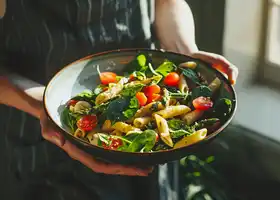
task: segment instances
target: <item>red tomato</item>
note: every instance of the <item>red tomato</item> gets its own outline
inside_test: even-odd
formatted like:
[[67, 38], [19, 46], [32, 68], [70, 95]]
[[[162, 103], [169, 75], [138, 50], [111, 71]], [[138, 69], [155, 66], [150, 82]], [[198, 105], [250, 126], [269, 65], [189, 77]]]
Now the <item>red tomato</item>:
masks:
[[122, 142], [120, 139], [110, 138], [111, 142], [110, 146], [108, 147], [111, 149], [117, 149], [124, 144]]
[[135, 79], [134, 75], [132, 74], [129, 76], [129, 80], [132, 81]]
[[138, 101], [140, 106], [142, 106], [146, 105], [148, 99], [147, 98], [143, 92], [137, 92], [136, 97]]
[[104, 72], [100, 73], [100, 79], [102, 84], [104, 85], [108, 85], [110, 83], [116, 83], [117, 81], [117, 77], [116, 79], [117, 75], [115, 73], [111, 72]]
[[149, 85], [151, 86], [146, 86], [143, 91], [144, 91], [145, 95], [148, 96], [153, 95], [151, 94], [156, 94], [160, 93], [161, 89], [158, 85]]
[[170, 73], [166, 76], [164, 80], [164, 84], [170, 86], [177, 86], [179, 83], [179, 79], [180, 79], [179, 75], [175, 72], [172, 72]]
[[158, 94], [153, 93], [153, 94], [148, 96], [148, 98], [147, 103], [151, 103], [152, 102], [161, 100], [161, 96], [162, 95]]
[[71, 100], [68, 102], [68, 106], [75, 106], [78, 101], [79, 100]]
[[90, 131], [94, 129], [96, 127], [97, 123], [97, 119], [96, 115], [87, 115], [85, 116], [84, 116], [77, 121], [77, 124], [78, 128], [79, 128], [84, 131]]
[[203, 96], [199, 97], [193, 100], [193, 102], [192, 102], [194, 107], [196, 108], [194, 109], [201, 110], [207, 110], [213, 106], [213, 103], [209, 97], [201, 97]]

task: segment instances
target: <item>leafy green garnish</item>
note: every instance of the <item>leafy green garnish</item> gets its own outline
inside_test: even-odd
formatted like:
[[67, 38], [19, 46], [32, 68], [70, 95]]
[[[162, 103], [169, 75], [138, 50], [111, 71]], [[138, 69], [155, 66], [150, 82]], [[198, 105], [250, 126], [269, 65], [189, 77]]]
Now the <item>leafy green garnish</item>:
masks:
[[232, 103], [230, 99], [224, 98], [219, 99], [214, 105], [213, 110], [213, 116], [214, 116], [222, 120], [223, 119], [231, 112], [232, 108]]
[[146, 78], [146, 77], [145, 73], [144, 73], [140, 71], [134, 71], [131, 75], [135, 78], [139, 80], [145, 80]]
[[192, 99], [196, 99], [196, 98], [201, 96], [206, 97], [210, 97], [212, 96], [212, 92], [210, 88], [209, 87], [204, 85], [201, 85], [193, 89], [191, 93], [191, 97]]
[[140, 54], [134, 58], [131, 62], [127, 64], [126, 69], [124, 71], [128, 72], [130, 74], [134, 72], [135, 71], [145, 72], [148, 68], [147, 63], [147, 58], [144, 54]]
[[137, 92], [141, 91], [144, 86], [144, 84], [137, 84], [133, 85], [129, 85], [124, 88], [121, 93], [122, 96], [131, 96], [129, 97], [135, 96]]
[[74, 100], [82, 101], [86, 101], [92, 104], [96, 103], [95, 102], [95, 98], [96, 96], [92, 91], [88, 90], [86, 90], [81, 93], [72, 98]]
[[195, 84], [200, 85], [201, 85], [201, 84], [197, 75], [196, 72], [191, 69], [187, 68], [180, 68], [180, 69], [185, 77], [193, 81]]
[[182, 120], [176, 119], [172, 119], [167, 122], [168, 124], [168, 126], [170, 129], [177, 130], [181, 129], [183, 127], [184, 123]]
[[180, 130], [174, 130], [176, 131], [170, 130], [170, 132], [171, 138], [175, 139], [188, 135], [190, 135], [194, 132], [190, 132], [183, 129], [178, 129]]
[[129, 152], [140, 152], [138, 151], [145, 152], [150, 152], [153, 148], [156, 142], [156, 137], [157, 135], [155, 131], [151, 130], [147, 130], [137, 136], [128, 147], [127, 150]]
[[172, 72], [176, 67], [177, 66], [173, 65], [175, 64], [169, 61], [165, 61], [154, 71], [158, 73], [159, 73], [163, 76], [165, 77], [168, 73]]
[[130, 99], [129, 108], [127, 110], [123, 111], [123, 115], [128, 119], [132, 118], [135, 114], [137, 111], [139, 107], [139, 103], [136, 97], [134, 97]]
[[71, 113], [69, 109], [68, 108], [64, 108], [63, 112], [61, 114], [61, 119], [62, 123], [68, 127], [69, 128], [74, 132], [76, 129], [76, 125], [77, 119], [73, 116], [69, 113]]
[[218, 122], [219, 122], [219, 119], [217, 118], [208, 118], [210, 119], [205, 119], [195, 123], [193, 126], [193, 128], [197, 129], [195, 130], [200, 130], [200, 129], [208, 127], [213, 125]]

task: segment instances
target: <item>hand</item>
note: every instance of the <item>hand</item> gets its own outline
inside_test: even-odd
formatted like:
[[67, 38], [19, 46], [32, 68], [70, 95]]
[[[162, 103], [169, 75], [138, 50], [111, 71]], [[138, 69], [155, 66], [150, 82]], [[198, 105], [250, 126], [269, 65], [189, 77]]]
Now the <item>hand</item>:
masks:
[[102, 162], [95, 159], [89, 154], [81, 150], [74, 145], [69, 142], [70, 141], [65, 140], [63, 136], [58, 132], [55, 129], [50, 123], [44, 111], [41, 111], [40, 120], [42, 130], [42, 134], [43, 138], [47, 140], [56, 145], [65, 151], [71, 158], [80, 162], [97, 173], [111, 174], [116, 175], [141, 176], [147, 176], [151, 170], [149, 169], [142, 169], [134, 167], [123, 166], [118, 164], [107, 164]]
[[212, 53], [210, 53], [202, 51], [197, 51], [199, 52], [192, 53], [190, 56], [194, 58], [200, 59], [210, 64], [215, 68], [224, 74], [227, 75], [228, 78], [231, 83], [231, 84], [235, 84], [238, 76], [238, 68], [228, 61], [227, 59], [220, 55]]

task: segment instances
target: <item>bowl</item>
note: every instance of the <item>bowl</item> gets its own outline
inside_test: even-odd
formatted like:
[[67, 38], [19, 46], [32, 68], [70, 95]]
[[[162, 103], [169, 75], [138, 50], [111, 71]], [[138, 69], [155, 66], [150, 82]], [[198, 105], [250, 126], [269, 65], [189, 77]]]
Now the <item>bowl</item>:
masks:
[[[142, 49], [121, 49], [112, 51], [100, 53], [85, 57], [66, 66], [57, 73], [55, 75], [46, 86], [44, 94], [44, 107], [48, 117], [60, 130], [64, 137], [82, 149], [96, 158], [107, 162], [134, 165], [151, 165], [162, 164], [179, 159], [207, 148], [207, 144], [211, 141], [226, 128], [233, 118], [237, 108], [236, 94], [234, 89], [224, 75], [203, 61], [197, 60], [187, 56], [171, 52], [166, 52], [158, 50]], [[95, 88], [100, 82], [96, 67], [98, 64], [101, 71], [112, 71], [120, 74], [123, 70], [126, 64], [138, 55], [140, 53], [144, 53], [147, 55], [151, 56], [154, 63], [159, 65], [166, 59], [179, 63], [189, 61], [195, 61], [199, 63], [197, 69], [209, 82], [215, 79], [216, 77], [220, 79], [223, 84], [222, 85], [225, 89], [227, 97], [232, 101], [232, 108], [228, 116], [227, 120], [223, 122], [219, 128], [215, 130], [204, 139], [203, 140], [192, 145], [181, 148], [147, 153], [135, 153], [118, 151], [105, 149], [101, 147], [93, 145], [81, 139], [74, 137], [68, 128], [64, 126], [61, 120], [61, 114], [64, 106], [70, 98], [85, 90]]]

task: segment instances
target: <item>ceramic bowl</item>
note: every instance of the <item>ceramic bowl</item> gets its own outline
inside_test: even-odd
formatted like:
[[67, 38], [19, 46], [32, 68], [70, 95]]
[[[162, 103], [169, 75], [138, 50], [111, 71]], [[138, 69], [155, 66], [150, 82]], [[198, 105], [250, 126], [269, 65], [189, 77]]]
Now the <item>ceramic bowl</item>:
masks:
[[44, 106], [48, 117], [61, 131], [64, 137], [76, 145], [96, 158], [102, 159], [104, 161], [123, 164], [144, 165], [162, 164], [168, 162], [176, 160], [199, 151], [203, 148], [207, 148], [207, 143], [210, 141], [223, 131], [231, 121], [236, 111], [237, 102], [236, 101], [236, 94], [234, 89], [226, 78], [219, 72], [207, 64], [199, 60], [194, 60], [200, 63], [197, 70], [210, 82], [217, 77], [224, 83], [223, 85], [228, 93], [226, 96], [232, 100], [233, 106], [230, 114], [228, 120], [223, 123], [220, 127], [209, 135], [203, 140], [193, 145], [177, 149], [160, 151], [151, 153], [131, 153], [104, 149], [101, 147], [95, 146], [73, 136], [68, 128], [63, 125], [60, 116], [64, 106], [70, 98], [87, 89], [91, 90], [101, 82], [97, 73], [96, 66], [99, 65], [101, 71], [113, 71], [120, 75], [123, 71], [125, 64], [133, 59], [137, 54], [142, 53], [149, 54], [156, 65], [162, 63], [166, 59], [179, 63], [189, 61], [194, 59], [184, 55], [156, 50], [140, 49], [124, 49], [100, 53], [83, 58], [66, 66], [53, 77], [47, 85], [44, 95]]

